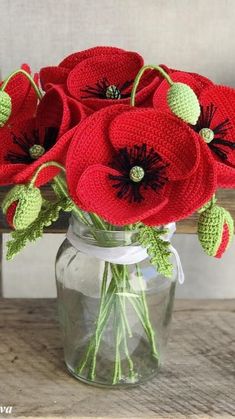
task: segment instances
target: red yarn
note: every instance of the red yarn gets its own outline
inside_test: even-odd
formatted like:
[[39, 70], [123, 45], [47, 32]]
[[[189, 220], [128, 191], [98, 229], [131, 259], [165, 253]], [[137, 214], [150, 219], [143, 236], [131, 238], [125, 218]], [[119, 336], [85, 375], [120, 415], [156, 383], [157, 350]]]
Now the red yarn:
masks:
[[226, 251], [230, 238], [230, 234], [229, 229], [227, 223], [225, 223], [223, 228], [222, 239], [219, 247], [215, 256], [217, 258], [221, 258], [225, 251]]
[[[121, 98], [117, 100], [119, 104], [129, 104], [131, 91], [134, 80], [138, 72], [143, 65], [143, 59], [139, 54], [112, 47], [97, 47], [73, 54], [66, 58], [56, 67], [48, 67], [41, 69], [40, 74], [41, 83], [44, 89], [48, 90], [51, 86], [59, 84], [63, 87], [65, 93], [81, 101], [94, 110], [98, 110], [107, 106], [114, 105], [115, 99], [106, 99], [106, 96], [100, 98], [93, 94], [89, 98], [90, 94], [83, 91], [90, 88], [97, 89], [97, 83], [102, 83], [103, 79], [107, 79], [106, 85], [115, 85], [121, 92]], [[162, 81], [162, 77], [155, 72], [150, 70], [145, 73], [140, 82], [136, 98], [136, 105], [149, 106], [152, 102], [152, 95], [156, 88]]]
[[[32, 117], [35, 114], [38, 98], [33, 87], [28, 79], [23, 74], [19, 73], [9, 80], [5, 90], [11, 98], [12, 104], [12, 110], [11, 115], [7, 123], [13, 125], [11, 124], [16, 124], [23, 120], [23, 119]], [[23, 64], [21, 67], [23, 70], [31, 74], [30, 68], [27, 64]], [[38, 76], [36, 73], [34, 76], [34, 80], [37, 84], [38, 80]], [[1, 128], [0, 133], [1, 135]]]
[[[0, 154], [0, 185], [23, 183], [29, 181], [37, 168], [43, 163], [54, 160], [64, 165], [68, 147], [74, 131], [74, 127], [91, 112], [77, 101], [66, 96], [61, 88], [57, 86], [46, 93], [43, 98], [38, 107], [36, 117], [22, 121], [12, 128], [4, 128], [0, 130], [1, 143]], [[39, 144], [43, 145], [43, 138], [45, 134], [45, 129], [49, 127], [54, 127], [58, 129], [58, 134], [55, 144], [38, 159], [30, 163], [13, 163], [8, 161], [7, 155], [13, 152], [23, 156], [28, 155], [13, 140], [13, 134], [17, 137], [21, 137], [26, 134], [29, 143], [28, 148], [33, 145], [32, 140], [35, 129], [39, 130]], [[52, 178], [58, 173], [58, 169], [52, 168], [47, 168], [41, 172], [37, 180], [37, 186], [47, 183]]]
[[[213, 131], [215, 136], [213, 141], [208, 146], [216, 163], [218, 175], [218, 187], [229, 188], [235, 187], [235, 89], [230, 87], [215, 85], [207, 79], [196, 74], [179, 72], [172, 72], [171, 76], [174, 81], [179, 81], [188, 84], [195, 92], [198, 96], [201, 107], [204, 112], [206, 112], [207, 107], [212, 106], [214, 112], [210, 123], [205, 126], [198, 126], [198, 137], [202, 138], [199, 134], [200, 128], [209, 128]], [[167, 93], [169, 86], [167, 82], [163, 81], [158, 88], [157, 88], [153, 98], [153, 104], [156, 109], [164, 109], [171, 113], [166, 100]], [[223, 131], [216, 133], [216, 128], [225, 122], [227, 120], [228, 122]], [[221, 140], [231, 142], [230, 146], [220, 143]], [[214, 145], [218, 149], [219, 147], [219, 151], [215, 152]], [[225, 158], [221, 157], [223, 153], [227, 154]]]
[[[198, 136], [183, 122], [176, 117], [164, 112], [158, 112], [152, 109], [138, 109], [120, 105], [114, 105], [97, 112], [85, 120], [78, 128], [75, 133], [69, 149], [66, 162], [67, 178], [70, 195], [78, 206], [87, 211], [96, 213], [112, 224], [123, 225], [143, 220], [148, 225], [159, 225], [184, 218], [192, 213], [210, 199], [216, 189], [216, 173], [213, 159], [204, 141], [198, 141]], [[126, 199], [117, 197], [117, 190], [113, 186], [110, 176], [121, 176], [122, 172], [112, 169], [112, 162], [118, 161], [120, 149], [130, 149], [136, 146], [140, 147], [145, 143], [148, 150], [152, 150], [161, 156], [163, 164], [167, 164], [166, 172], [168, 180], [164, 186], [154, 191], [150, 187], [141, 189], [144, 199], [140, 202], [130, 202]]]
[[[203, 89], [208, 86], [213, 85], [213, 83], [208, 79], [195, 73], [190, 73], [168, 69], [165, 65], [162, 65], [165, 71], [170, 74], [171, 79], [175, 82], [179, 82], [184, 83], [190, 86], [193, 90], [198, 97]], [[165, 80], [164, 79], [160, 85], [157, 88], [154, 94], [153, 99], [153, 106], [158, 109], [165, 110], [171, 113], [171, 111], [167, 103], [167, 93], [170, 87], [169, 83]]]
[[[199, 98], [200, 104], [205, 107], [206, 105], [213, 104], [216, 110], [211, 125], [211, 130], [217, 125], [222, 123], [223, 121], [228, 120], [228, 127], [227, 131], [223, 137], [224, 140], [228, 140], [233, 144], [233, 148], [227, 147], [224, 145], [220, 145], [220, 149], [226, 152], [227, 156], [226, 161], [219, 158], [213, 151], [212, 154], [217, 163], [218, 177], [218, 187], [227, 188], [231, 188], [235, 187], [235, 89], [230, 87], [215, 85], [203, 90]], [[215, 140], [217, 136], [215, 138], [211, 144], [215, 144]]]
[[8, 208], [6, 214], [6, 220], [9, 226], [13, 228], [14, 230], [14, 224], [13, 222], [18, 201], [16, 201], [12, 203]]

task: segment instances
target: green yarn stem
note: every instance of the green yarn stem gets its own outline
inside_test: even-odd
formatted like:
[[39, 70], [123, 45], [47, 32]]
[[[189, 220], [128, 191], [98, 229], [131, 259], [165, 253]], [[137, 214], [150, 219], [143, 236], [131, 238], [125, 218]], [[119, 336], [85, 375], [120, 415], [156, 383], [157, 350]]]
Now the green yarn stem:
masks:
[[216, 195], [214, 194], [211, 199], [212, 200], [210, 200], [200, 208], [197, 212], [200, 214], [210, 208], [211, 208], [216, 204], [217, 200]]
[[[127, 266], [123, 265], [115, 265], [105, 261], [101, 290], [100, 304], [94, 333], [89, 342], [83, 358], [76, 369], [76, 374], [85, 376], [91, 381], [95, 381], [97, 373], [97, 359], [99, 352], [103, 334], [110, 323], [110, 317], [113, 313], [114, 319], [114, 334], [115, 342], [114, 347], [115, 355], [113, 363], [113, 371], [112, 384], [117, 385], [122, 378], [123, 367], [122, 365], [121, 350], [125, 355], [125, 360], [129, 371], [128, 375], [131, 382], [135, 382], [137, 371], [135, 371], [135, 364], [131, 357], [128, 346], [128, 341], [130, 332], [127, 320], [126, 305], [127, 300], [132, 305], [139, 320], [145, 332], [151, 348], [152, 355], [158, 362], [159, 356], [156, 346], [154, 331], [149, 316], [149, 312], [147, 304], [145, 292], [141, 283], [141, 294], [135, 292], [131, 288]], [[142, 278], [141, 270], [136, 264], [137, 274], [141, 282]], [[108, 276], [109, 268], [112, 276], [108, 286]], [[131, 290], [136, 296], [135, 298], [128, 296]]]
[[41, 100], [43, 96], [40, 90], [33, 79], [25, 70], [21, 69], [18, 70], [10, 74], [4, 81], [1, 87], [0, 86], [0, 91], [4, 91], [7, 86], [8, 82], [16, 75], [18, 74], [22, 74], [29, 80], [37, 95], [40, 100]]
[[145, 324], [148, 331], [149, 337], [151, 344], [153, 354], [158, 360], [159, 358], [159, 353], [156, 346], [155, 339], [155, 333], [151, 324], [150, 320], [148, 307], [146, 299], [146, 295], [144, 290], [143, 287], [143, 281], [142, 274], [140, 268], [138, 264], [136, 264], [136, 266], [137, 278], [138, 278], [141, 291], [141, 296], [142, 304], [144, 312]]
[[55, 161], [51, 161], [44, 163], [37, 169], [32, 178], [29, 185], [32, 186], [34, 186], [34, 182], [35, 183], [38, 176], [40, 172], [46, 168], [51, 167], [51, 166], [56, 167], [63, 171], [65, 174], [65, 169], [62, 165]]
[[139, 71], [134, 81], [131, 93], [130, 105], [133, 106], [135, 106], [135, 98], [137, 89], [140, 81], [143, 75], [146, 70], [155, 70], [161, 74], [166, 80], [169, 84], [171, 86], [174, 84], [172, 80], [168, 74], [159, 66], [151, 65], [144, 65]]

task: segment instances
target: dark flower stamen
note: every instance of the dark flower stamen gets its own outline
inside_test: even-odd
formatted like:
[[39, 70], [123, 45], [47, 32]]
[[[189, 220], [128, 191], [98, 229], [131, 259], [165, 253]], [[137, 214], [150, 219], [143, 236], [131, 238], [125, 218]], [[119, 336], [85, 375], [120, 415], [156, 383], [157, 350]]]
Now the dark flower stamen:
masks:
[[[36, 160], [35, 159], [40, 157], [43, 153], [48, 151], [55, 145], [58, 133], [58, 129], [54, 127], [45, 128], [44, 136], [41, 142], [39, 135], [39, 129], [34, 129], [31, 134], [31, 135], [24, 133], [20, 135], [16, 135], [12, 132], [12, 138], [13, 144], [16, 144], [20, 150], [18, 152], [10, 151], [6, 154], [5, 159], [8, 162], [15, 164], [20, 163], [25, 164], [29, 164]], [[37, 153], [34, 152], [37, 151]]]
[[[228, 159], [229, 150], [224, 149], [225, 146], [232, 150], [235, 150], [235, 142], [230, 141], [225, 138], [231, 128], [231, 124], [228, 118], [223, 121], [217, 125], [213, 125], [213, 119], [215, 115], [217, 110], [216, 105], [215, 107], [212, 103], [206, 107], [201, 106], [201, 113], [197, 123], [195, 126], [191, 126], [196, 132], [202, 135], [211, 150], [223, 161], [229, 160]], [[213, 131], [212, 139], [208, 142], [206, 137], [204, 138], [203, 133], [203, 129], [206, 133], [206, 129]], [[207, 134], [210, 134], [209, 131]]]
[[83, 99], [91, 98], [108, 99], [114, 100], [117, 99], [130, 97], [130, 92], [124, 92], [132, 85], [133, 81], [127, 81], [121, 85], [119, 84], [116, 85], [109, 82], [107, 78], [104, 78], [100, 80], [93, 86], [88, 86], [88, 85], [83, 89], [79, 90], [83, 93], [87, 94], [81, 97]]
[[109, 179], [115, 181], [112, 185], [117, 191], [117, 197], [121, 199], [128, 199], [129, 203], [136, 202], [140, 202], [145, 199], [143, 194], [144, 190], [150, 188], [156, 192], [165, 185], [167, 181], [166, 172], [166, 168], [168, 165], [163, 163], [161, 156], [152, 148], [148, 150], [145, 143], [141, 146], [135, 145], [131, 148], [121, 148], [110, 166], [120, 172], [120, 175], [109, 175]]

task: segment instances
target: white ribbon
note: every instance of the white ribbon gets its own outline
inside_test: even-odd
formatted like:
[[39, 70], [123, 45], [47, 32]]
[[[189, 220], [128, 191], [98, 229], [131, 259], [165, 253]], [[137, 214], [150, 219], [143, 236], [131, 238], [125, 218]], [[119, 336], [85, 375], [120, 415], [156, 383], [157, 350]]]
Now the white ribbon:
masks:
[[[69, 226], [66, 237], [69, 241], [75, 248], [83, 253], [93, 256], [96, 258], [115, 264], [120, 264], [127, 265], [136, 264], [148, 258], [149, 257], [146, 249], [145, 249], [139, 245], [134, 246], [130, 246], [104, 247], [93, 245], [87, 243], [73, 232], [72, 226]], [[175, 255], [178, 273], [178, 280], [181, 285], [184, 281], [184, 274], [180, 258], [178, 253], [176, 249], [170, 244], [169, 250]], [[164, 226], [164, 229], [167, 229], [167, 233], [161, 238], [166, 241], [170, 241], [176, 229], [175, 223], [171, 223]]]

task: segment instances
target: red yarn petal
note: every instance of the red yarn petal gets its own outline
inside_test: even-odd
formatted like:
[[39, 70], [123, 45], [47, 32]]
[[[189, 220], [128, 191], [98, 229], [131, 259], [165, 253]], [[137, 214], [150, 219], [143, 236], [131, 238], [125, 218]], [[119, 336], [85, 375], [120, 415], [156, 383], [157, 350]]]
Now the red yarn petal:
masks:
[[233, 167], [227, 166], [223, 163], [217, 162], [217, 182], [218, 188], [230, 188], [230, 189], [235, 187], [235, 170]]
[[145, 143], [148, 147], [148, 149], [152, 148], [159, 153], [165, 163], [169, 164], [167, 171], [167, 175], [170, 180], [178, 180], [186, 178], [194, 173], [199, 163], [200, 153], [200, 142], [197, 135], [181, 120], [167, 113], [156, 111], [152, 109], [135, 109], [130, 112], [124, 112], [115, 118], [111, 124], [109, 133], [112, 144], [116, 150], [126, 147], [131, 147]]
[[[216, 107], [216, 111], [213, 118], [211, 125], [211, 129], [215, 128], [219, 124], [223, 122], [228, 119], [230, 124], [230, 128], [228, 129], [224, 139], [228, 140], [233, 143], [235, 143], [235, 89], [229, 87], [221, 86], [215, 86], [207, 88], [203, 91], [200, 97], [200, 104], [204, 106], [212, 104]], [[222, 161], [212, 150], [212, 154], [216, 161], [218, 161], [218, 187], [230, 187], [235, 186], [235, 148], [231, 149], [228, 147], [221, 145], [218, 146], [228, 154], [228, 158], [226, 161]]]
[[230, 232], [227, 223], [225, 223], [223, 227], [223, 230], [221, 242], [218, 249], [216, 254], [215, 257], [217, 258], [221, 258], [226, 250], [230, 239]]
[[[25, 183], [30, 180], [38, 167], [43, 163], [54, 160], [64, 165], [69, 144], [77, 127], [75, 127], [68, 131], [62, 136], [58, 138], [56, 144], [40, 158], [31, 164], [17, 164], [7, 163], [5, 159], [7, 152], [11, 152], [14, 151], [19, 152], [19, 148], [13, 144], [12, 137], [9, 129], [1, 130], [1, 142], [3, 146], [0, 150], [0, 185], [5, 185], [21, 183]], [[56, 175], [60, 171], [52, 167], [43, 170], [37, 179], [36, 185], [39, 186], [46, 183]], [[31, 132], [34, 127], [35, 129], [35, 119], [26, 121], [22, 123], [13, 129], [17, 135], [17, 129], [19, 133], [26, 132]]]
[[66, 83], [67, 78], [69, 73], [69, 70], [65, 68], [56, 66], [52, 67], [53, 66], [49, 67], [45, 67], [40, 70], [40, 82], [43, 90], [46, 91], [51, 87], [55, 85]]
[[66, 170], [70, 195], [76, 200], [76, 188], [79, 179], [88, 166], [96, 164], [103, 164], [108, 165], [112, 159], [113, 151], [109, 139], [109, 126], [112, 119], [120, 113], [131, 108], [126, 106], [114, 105], [95, 113], [89, 117], [77, 128], [67, 154], [66, 165]]
[[[139, 54], [130, 52], [125, 52], [117, 56], [118, 55], [109, 55], [108, 57], [103, 55], [93, 57], [84, 60], [74, 67], [68, 76], [67, 85], [70, 94], [79, 100], [84, 98], [89, 94], [82, 92], [88, 86], [95, 87], [97, 82], [101, 80], [105, 77], [108, 81], [110, 85], [120, 86], [121, 87], [125, 82], [134, 80], [137, 73], [143, 64], [143, 59]], [[113, 102], [108, 99], [108, 103]], [[95, 97], [93, 100], [97, 100]], [[105, 99], [99, 99], [103, 101]]]
[[38, 107], [36, 121], [37, 125], [40, 129], [44, 129], [46, 127], [55, 127], [59, 128], [59, 138], [67, 131], [71, 128], [76, 125], [80, 122], [88, 115], [89, 111], [80, 103], [66, 96], [62, 88], [58, 86], [52, 88], [45, 94]]
[[160, 225], [186, 218], [200, 208], [211, 199], [217, 187], [217, 179], [214, 161], [209, 150], [205, 144], [201, 144], [201, 159], [197, 169], [193, 175], [188, 179], [184, 181], [175, 182], [171, 182], [168, 189], [165, 191], [165, 195], [168, 200], [168, 205], [156, 214], [143, 221], [148, 225]]
[[127, 52], [124, 50], [119, 48], [106, 46], [97, 46], [99, 47], [94, 47], [80, 52], [76, 52], [71, 54], [64, 59], [59, 65], [60, 67], [64, 67], [68, 69], [73, 69], [77, 64], [86, 59], [93, 57], [102, 56], [100, 55], [108, 56], [116, 54], [121, 54]]
[[112, 181], [108, 178], [109, 174], [118, 175], [119, 172], [108, 167], [100, 165], [95, 165], [89, 167], [83, 174], [80, 179], [77, 186], [77, 198], [75, 202], [83, 209], [89, 212], [93, 212], [104, 218], [108, 222], [115, 225], [124, 225], [134, 223], [152, 215], [152, 214], [166, 206], [167, 201], [161, 193], [157, 193], [151, 190], [145, 191], [145, 199], [140, 203], [129, 203], [128, 200], [117, 198], [115, 189], [112, 185]]
[[[10, 96], [12, 101], [12, 112], [10, 117], [8, 121], [9, 124], [16, 123], [26, 118], [32, 117], [35, 113], [38, 98], [30, 82], [24, 74], [19, 73], [14, 76], [8, 83], [5, 90]], [[23, 67], [24, 70], [29, 69], [29, 67], [24, 64]], [[30, 75], [30, 71], [28, 71]]]
[[18, 202], [19, 201], [16, 201], [12, 203], [8, 208], [5, 217], [6, 215], [6, 220], [8, 225], [13, 228], [14, 228], [14, 221], [13, 223], [14, 219], [15, 213]]

